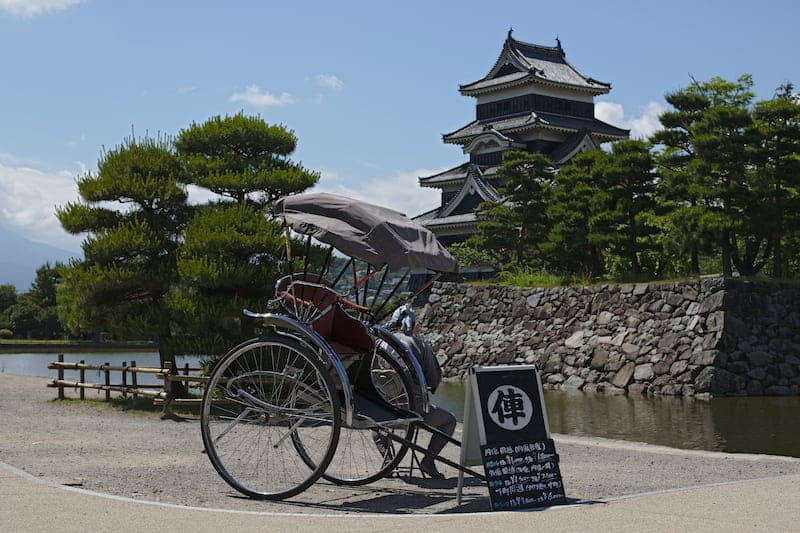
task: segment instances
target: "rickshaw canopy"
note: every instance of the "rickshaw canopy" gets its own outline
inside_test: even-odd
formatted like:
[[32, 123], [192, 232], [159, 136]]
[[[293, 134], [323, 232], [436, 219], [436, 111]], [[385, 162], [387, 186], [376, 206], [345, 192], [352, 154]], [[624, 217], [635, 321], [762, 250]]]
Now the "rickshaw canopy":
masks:
[[396, 270], [403, 267], [422, 268], [438, 272], [457, 272], [457, 261], [438, 241], [432, 232], [411, 220], [400, 212], [358, 200], [328, 193], [308, 193], [282, 197], [275, 203], [275, 214], [282, 217], [287, 225], [296, 232], [314, 237], [321, 242], [331, 245], [345, 255], [364, 261], [376, 267], [387, 265], [390, 270]]

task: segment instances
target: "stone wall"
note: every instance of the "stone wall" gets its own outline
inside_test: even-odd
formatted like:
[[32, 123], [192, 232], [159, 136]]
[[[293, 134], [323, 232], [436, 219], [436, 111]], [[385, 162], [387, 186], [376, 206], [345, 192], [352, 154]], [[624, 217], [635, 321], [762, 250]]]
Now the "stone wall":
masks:
[[701, 396], [722, 395], [800, 394], [800, 289], [785, 285], [714, 278], [676, 283], [611, 285], [549, 289], [461, 285], [445, 283], [435, 284], [419, 318], [420, 333], [431, 343], [447, 377], [463, 378], [471, 365], [538, 363], [546, 386], [592, 392]]

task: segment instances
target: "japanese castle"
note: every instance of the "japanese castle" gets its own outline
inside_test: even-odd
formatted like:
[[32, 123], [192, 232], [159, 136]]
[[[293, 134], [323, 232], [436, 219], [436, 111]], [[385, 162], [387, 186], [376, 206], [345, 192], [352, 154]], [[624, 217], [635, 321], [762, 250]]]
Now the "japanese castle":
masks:
[[598, 149], [602, 143], [628, 138], [629, 130], [621, 129], [599, 120], [594, 115], [594, 97], [610, 92], [611, 85], [583, 75], [568, 62], [558, 37], [554, 48], [515, 40], [510, 30], [497, 60], [486, 76], [476, 81], [459, 86], [460, 94], [476, 98], [476, 115], [474, 120], [459, 129], [443, 135], [444, 143], [460, 145], [469, 158], [468, 162], [434, 175], [419, 178], [419, 186], [441, 189], [441, 206], [417, 216], [415, 220], [433, 231], [445, 246], [460, 241], [477, 232], [476, 207], [483, 201], [502, 201], [497, 189], [503, 185], [496, 173], [505, 150], [525, 150], [544, 154], [557, 166], [567, 163], [578, 153]]

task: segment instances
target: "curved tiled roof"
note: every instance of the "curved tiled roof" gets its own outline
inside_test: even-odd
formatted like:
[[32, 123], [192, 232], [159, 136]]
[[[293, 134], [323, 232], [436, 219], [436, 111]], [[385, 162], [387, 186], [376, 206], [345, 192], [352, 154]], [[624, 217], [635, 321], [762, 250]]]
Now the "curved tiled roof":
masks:
[[418, 180], [421, 186], [430, 186], [436, 184], [440, 184], [454, 181], [463, 180], [466, 176], [470, 163], [467, 162], [460, 165], [430, 176], [423, 177], [419, 177]]
[[[472, 189], [471, 184], [474, 184], [474, 188], [482, 200], [496, 202], [501, 200], [500, 196], [494, 186], [486, 181], [480, 166], [473, 164], [468, 164], [461, 190], [444, 205], [416, 216], [412, 219], [428, 227], [470, 223], [475, 222], [477, 218], [474, 212], [452, 214], [468, 193], [468, 189]], [[493, 174], [497, 167], [487, 167]]]
[[425, 220], [418, 218], [414, 218], [415, 221], [428, 228], [451, 225], [456, 225], [473, 223], [477, 223], [478, 219], [476, 213], [466, 213], [464, 214], [455, 215], [439, 218], [432, 218]]
[[[460, 86], [461, 93], [465, 95], [475, 95], [528, 82], [548, 83], [566, 86], [599, 94], [610, 92], [611, 85], [583, 75], [568, 62], [559, 40], [557, 47], [548, 47], [514, 40], [510, 31], [500, 55], [489, 73], [482, 79]], [[508, 65], [518, 71], [508, 73]]]
[[[547, 155], [554, 164], [561, 164], [565, 162], [570, 155], [577, 150], [586, 137], [591, 135], [591, 132], [587, 130], [579, 130], [566, 139]], [[594, 141], [588, 140], [592, 148], [596, 147], [590, 143]]]
[[533, 112], [516, 115], [501, 117], [488, 120], [476, 120], [453, 132], [443, 135], [444, 143], [465, 144], [478, 135], [492, 129], [505, 134], [537, 128], [551, 128], [576, 131], [585, 129], [596, 135], [613, 138], [628, 138], [629, 130], [621, 129], [594, 118], [585, 118], [547, 113], [538, 113]]
[[[467, 162], [460, 165], [434, 175], [418, 178], [420, 186], [427, 187], [440, 187], [449, 184], [463, 182], [466, 178], [469, 168], [473, 163]], [[483, 177], [493, 178], [499, 165], [487, 166], [476, 165], [480, 170]]]

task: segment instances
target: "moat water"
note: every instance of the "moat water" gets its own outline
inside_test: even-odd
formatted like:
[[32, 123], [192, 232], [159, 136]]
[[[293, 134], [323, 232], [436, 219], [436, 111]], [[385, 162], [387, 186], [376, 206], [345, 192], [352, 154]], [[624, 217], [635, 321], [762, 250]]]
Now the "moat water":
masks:
[[[800, 457], [800, 396], [778, 397], [716, 398], [709, 400], [696, 400], [692, 398], [611, 396], [563, 391], [544, 391], [550, 428], [553, 433], [627, 440], [680, 448], [730, 452], [784, 455]], [[27, 353], [23, 354], [0, 354], [0, 373], [18, 374], [54, 378], [56, 371], [47, 369], [47, 364], [58, 357], [52, 353]], [[134, 360], [140, 366], [158, 366], [158, 354], [154, 352], [84, 352], [65, 354], [65, 361], [84, 361], [88, 364], [109, 363], [113, 366]], [[450, 410], [462, 421], [465, 389], [463, 383], [443, 382], [433, 399], [434, 403]], [[199, 357], [185, 357], [177, 360], [179, 367], [185, 364], [196, 365]], [[158, 383], [155, 377], [142, 375], [139, 383]], [[91, 372], [87, 372], [87, 381], [91, 381]]]
[[[709, 400], [677, 397], [637, 397], [591, 394], [575, 391], [545, 390], [544, 395], [551, 432], [568, 435], [601, 437], [641, 442], [678, 448], [744, 453], [772, 454], [800, 457], [800, 396], [780, 397], [754, 397], [716, 398]], [[464, 383], [443, 382], [434, 398], [434, 403], [450, 410], [462, 421], [465, 389]]]

